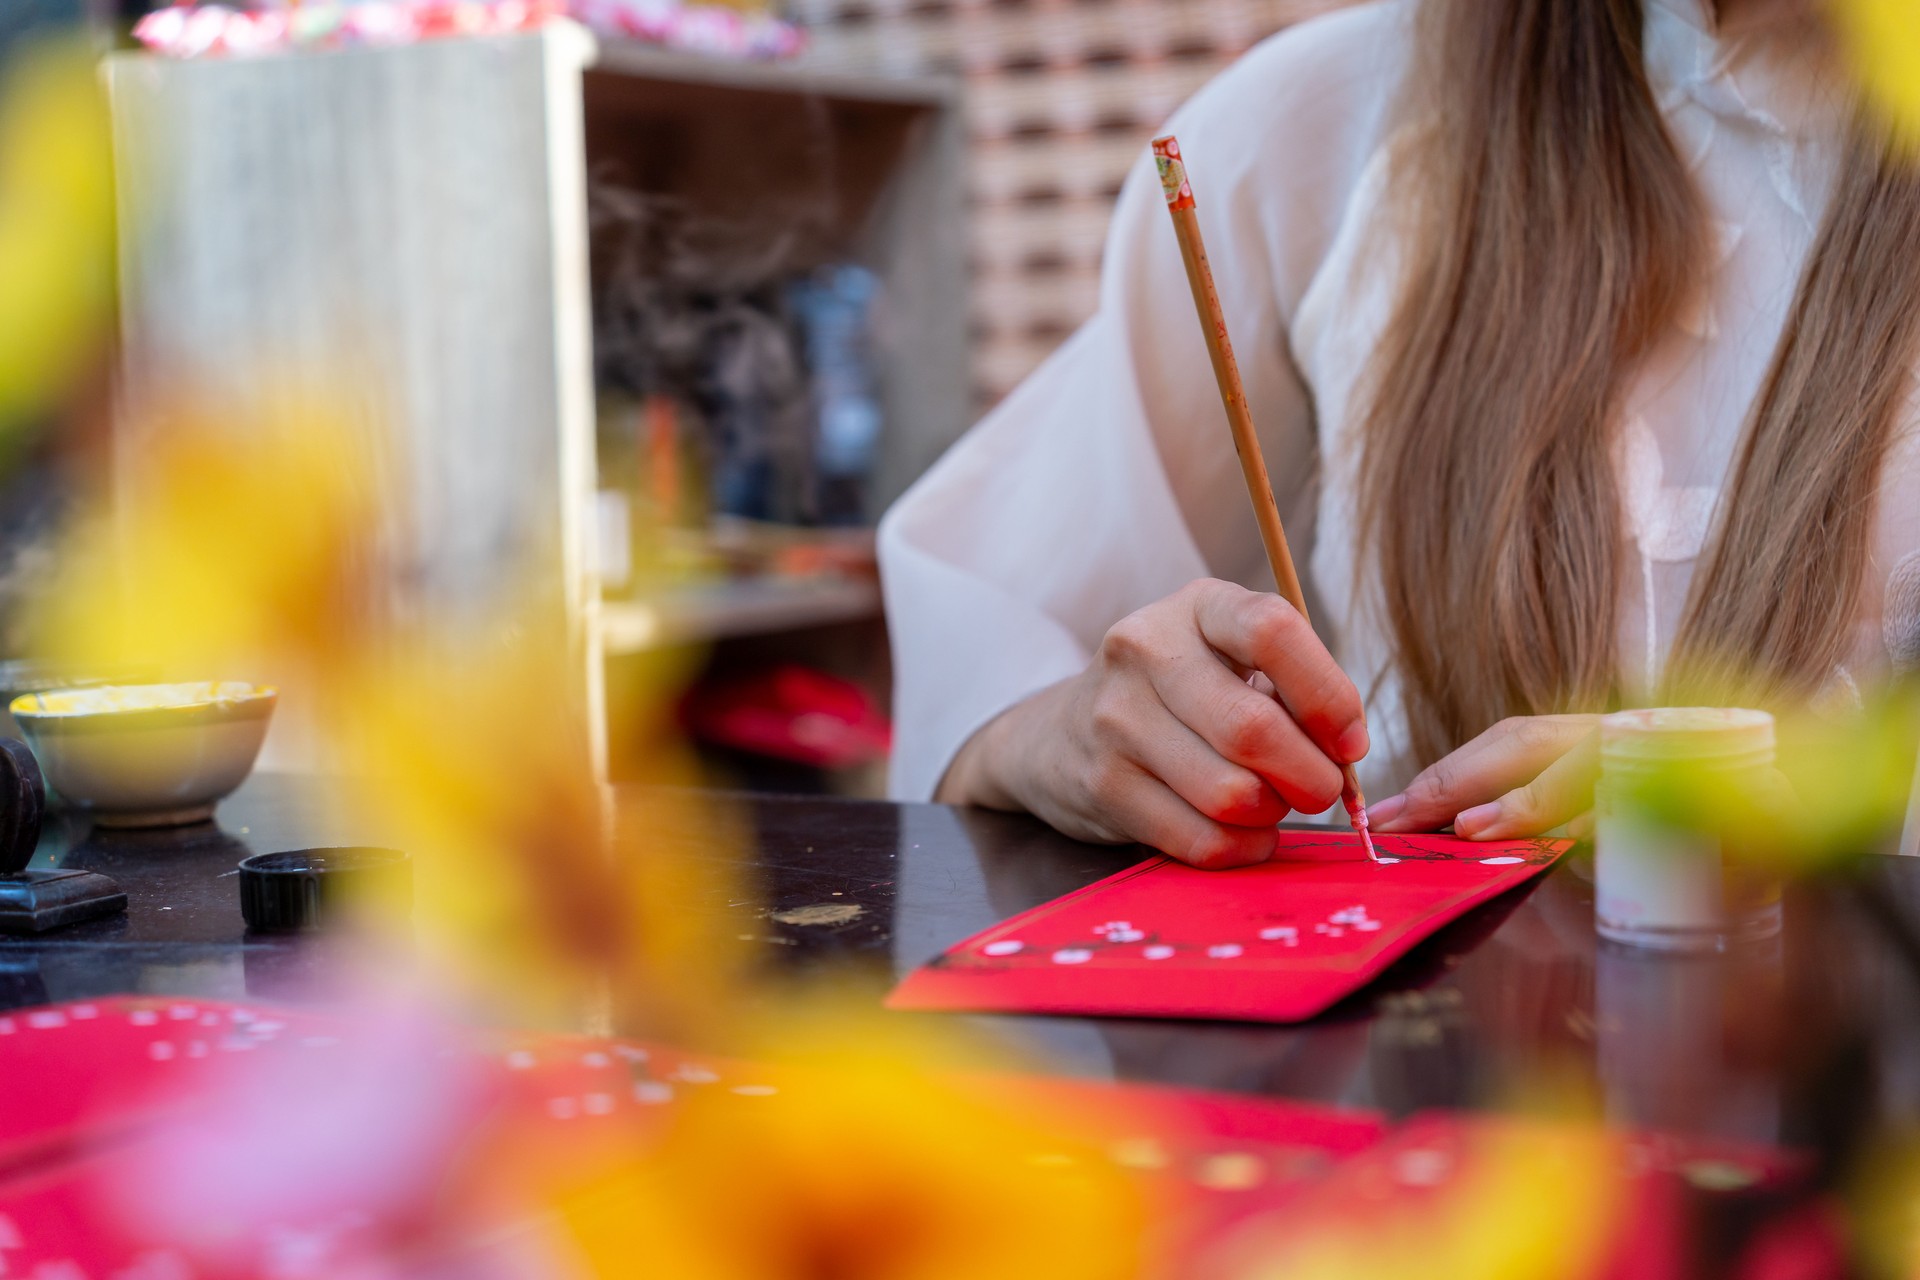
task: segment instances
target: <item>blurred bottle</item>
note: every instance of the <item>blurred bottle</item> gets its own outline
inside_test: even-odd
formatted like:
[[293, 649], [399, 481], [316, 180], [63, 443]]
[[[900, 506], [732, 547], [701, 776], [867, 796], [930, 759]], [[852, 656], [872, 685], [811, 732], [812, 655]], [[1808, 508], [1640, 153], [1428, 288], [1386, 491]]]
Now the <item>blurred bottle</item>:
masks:
[[792, 287], [792, 304], [803, 329], [806, 358], [813, 378], [813, 401], [817, 417], [814, 450], [818, 520], [823, 524], [861, 524], [865, 519], [865, 487], [875, 462], [882, 421], [873, 372], [872, 317], [880, 283], [873, 273], [850, 263], [823, 269]]
[[748, 519], [792, 524], [805, 522], [811, 512], [807, 488], [810, 399], [797, 335], [776, 294], [728, 308], [724, 319], [711, 322], [705, 339], [702, 394], [698, 402], [704, 421], [714, 511]]

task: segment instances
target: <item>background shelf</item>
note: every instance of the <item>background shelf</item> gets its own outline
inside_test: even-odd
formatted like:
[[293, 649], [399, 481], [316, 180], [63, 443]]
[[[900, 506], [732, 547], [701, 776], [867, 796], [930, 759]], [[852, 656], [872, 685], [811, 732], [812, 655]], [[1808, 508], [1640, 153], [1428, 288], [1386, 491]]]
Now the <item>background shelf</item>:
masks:
[[644, 601], [607, 601], [600, 608], [600, 627], [607, 656], [616, 657], [674, 645], [707, 643], [877, 618], [882, 610], [880, 586], [871, 580], [835, 577], [740, 579], [682, 588]]

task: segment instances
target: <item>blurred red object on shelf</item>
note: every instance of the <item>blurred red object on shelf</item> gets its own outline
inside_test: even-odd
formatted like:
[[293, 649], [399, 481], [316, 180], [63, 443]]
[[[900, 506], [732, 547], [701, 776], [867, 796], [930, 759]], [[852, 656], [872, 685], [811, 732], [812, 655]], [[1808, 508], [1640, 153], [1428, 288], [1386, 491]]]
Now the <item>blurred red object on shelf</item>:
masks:
[[851, 682], [798, 664], [783, 664], [742, 676], [723, 677], [703, 682], [690, 693], [684, 711], [687, 729], [700, 742], [829, 769], [857, 766], [884, 757], [891, 747], [891, 723], [867, 692]]

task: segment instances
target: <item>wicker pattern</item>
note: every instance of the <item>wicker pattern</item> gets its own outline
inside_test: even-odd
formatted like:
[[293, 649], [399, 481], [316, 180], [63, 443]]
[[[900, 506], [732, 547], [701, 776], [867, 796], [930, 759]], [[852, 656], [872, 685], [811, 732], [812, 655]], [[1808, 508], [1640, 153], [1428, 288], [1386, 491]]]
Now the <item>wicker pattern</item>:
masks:
[[1112, 202], [1130, 165], [1175, 107], [1228, 62], [1264, 36], [1302, 18], [1339, 6], [1347, 0], [792, 0], [792, 17], [811, 33], [810, 64], [828, 69], [910, 76], [950, 74], [965, 78], [969, 140], [974, 379], [982, 405], [993, 403], [1043, 360], [1094, 308], [1101, 251]]

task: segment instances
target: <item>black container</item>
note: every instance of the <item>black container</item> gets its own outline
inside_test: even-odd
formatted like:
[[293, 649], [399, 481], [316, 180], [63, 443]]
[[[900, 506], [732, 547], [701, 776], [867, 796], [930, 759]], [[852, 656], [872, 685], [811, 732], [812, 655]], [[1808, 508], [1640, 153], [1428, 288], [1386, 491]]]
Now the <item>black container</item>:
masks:
[[412, 886], [409, 855], [392, 849], [353, 846], [308, 849], [255, 855], [240, 862], [238, 879], [242, 913], [249, 928], [262, 932], [287, 932], [322, 929], [339, 922], [343, 905], [374, 899], [398, 901], [410, 909]]

